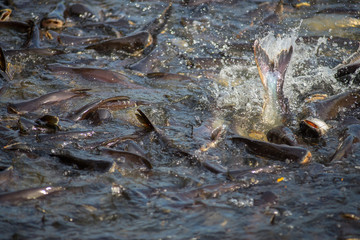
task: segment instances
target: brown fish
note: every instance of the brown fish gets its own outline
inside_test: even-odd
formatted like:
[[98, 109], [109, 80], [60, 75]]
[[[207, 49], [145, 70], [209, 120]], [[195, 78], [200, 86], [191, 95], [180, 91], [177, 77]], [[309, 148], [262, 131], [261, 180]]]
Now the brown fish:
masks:
[[36, 199], [58, 192], [63, 191], [66, 189], [62, 187], [58, 187], [48, 186], [46, 187], [32, 188], [30, 189], [22, 190], [14, 192], [0, 194], [0, 202], [4, 203], [5, 202], [18, 203], [27, 200]]
[[49, 64], [47, 66], [50, 71], [65, 75], [79, 75], [84, 79], [90, 81], [97, 81], [109, 83], [115, 83], [123, 85], [125, 87], [133, 89], [143, 89], [144, 87], [131, 82], [131, 79], [125, 75], [117, 72], [105, 69], [85, 67], [69, 67], [58, 64]]
[[33, 112], [48, 104], [52, 104], [71, 99], [71, 98], [84, 96], [88, 93], [86, 92], [90, 89], [73, 89], [69, 90], [64, 90], [51, 93], [42, 96], [25, 102], [15, 103], [10, 103], [8, 106], [8, 111], [11, 113], [21, 114], [29, 112]]
[[360, 90], [354, 90], [352, 91], [346, 92], [336, 95], [323, 100], [315, 101], [317, 102], [312, 102], [306, 105], [302, 113], [306, 116], [310, 116], [318, 118], [324, 121], [334, 119], [345, 109], [353, 109], [359, 106], [360, 102]]
[[275, 160], [282, 161], [290, 160], [290, 161], [302, 164], [308, 163], [311, 159], [311, 153], [306, 149], [302, 147], [296, 146], [291, 146], [283, 144], [278, 144], [246, 138], [238, 136], [236, 137], [232, 137], [231, 140], [236, 143], [245, 143], [249, 150], [253, 153], [257, 155]]

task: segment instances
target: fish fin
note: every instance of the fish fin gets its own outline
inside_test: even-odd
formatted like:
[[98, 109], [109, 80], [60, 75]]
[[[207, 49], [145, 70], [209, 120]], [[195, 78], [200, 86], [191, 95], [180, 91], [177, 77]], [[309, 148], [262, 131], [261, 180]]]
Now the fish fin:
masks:
[[262, 82], [266, 90], [267, 88], [267, 81], [264, 75], [266, 72], [273, 71], [274, 65], [274, 64], [270, 59], [268, 55], [265, 51], [260, 45], [259, 41], [257, 40], [255, 40], [254, 47], [255, 61], [257, 65], [258, 71]]
[[[0, 76], [5, 79], [5, 80], [9, 82], [13, 77], [14, 71], [12, 64], [7, 62], [6, 59], [6, 58], [2, 49], [0, 45]], [[1, 89], [0, 91], [1, 92]], [[1, 93], [0, 94], [1, 96]]]
[[155, 130], [155, 128], [151, 121], [148, 118], [140, 109], [137, 109], [138, 113], [135, 114], [137, 118], [144, 126], [152, 131], [153, 130]]
[[283, 86], [286, 72], [287, 69], [293, 52], [293, 48], [292, 45], [289, 49], [285, 50], [283, 50], [278, 54], [277, 59], [278, 59], [276, 63], [275, 64], [275, 70], [277, 70], [280, 74], [280, 78], [277, 83], [277, 90], [278, 94], [280, 92], [282, 93]]
[[159, 17], [155, 19], [141, 28], [141, 30], [146, 31], [148, 31], [151, 35], [152, 37], [156, 37], [163, 29], [171, 15], [172, 9], [172, 3], [170, 0], [170, 3], [168, 5], [159, 16]]
[[1, 47], [0, 48], [0, 69], [1, 71], [6, 72], [7, 68], [7, 66], [5, 56], [3, 51]]

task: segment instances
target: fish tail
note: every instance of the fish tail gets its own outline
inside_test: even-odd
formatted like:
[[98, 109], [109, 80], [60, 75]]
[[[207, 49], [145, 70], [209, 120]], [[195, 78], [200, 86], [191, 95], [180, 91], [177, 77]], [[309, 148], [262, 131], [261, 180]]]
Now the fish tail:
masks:
[[279, 78], [277, 82], [277, 93], [282, 92], [283, 85], [286, 72], [293, 52], [293, 48], [292, 46], [288, 49], [282, 50], [278, 55], [275, 61], [271, 60], [266, 52], [260, 45], [259, 41], [257, 39], [254, 44], [254, 49], [255, 59], [261, 80], [266, 90], [268, 86], [267, 78], [266, 80], [265, 75], [268, 72], [279, 72]]
[[[281, 114], [287, 115], [289, 111], [288, 102], [283, 93], [283, 88], [286, 71], [290, 62], [293, 51], [292, 45], [289, 49], [285, 49], [280, 52], [274, 60], [270, 58], [266, 52], [260, 45], [259, 41], [257, 39], [254, 44], [254, 49], [255, 59], [261, 80], [263, 85], [266, 92], [265, 99], [263, 107], [263, 113], [269, 113], [264, 118], [268, 118], [274, 111], [277, 105], [281, 110]], [[272, 93], [276, 91], [276, 97], [274, 98]], [[272, 96], [270, 99], [270, 94]]]
[[293, 52], [293, 47], [291, 46], [290, 48], [286, 50], [282, 50], [278, 56], [277, 57], [278, 61], [275, 64], [275, 68], [274, 70], [279, 72], [280, 73], [280, 77], [277, 84], [277, 91], [278, 93], [282, 93], [283, 89], [284, 80], [287, 69]]
[[270, 71], [274, 71], [274, 62], [270, 60], [269, 56], [268, 55], [265, 50], [261, 47], [259, 41], [257, 40], [255, 40], [254, 47], [255, 62], [256, 62], [259, 74], [263, 85], [266, 90], [268, 86], [267, 80], [264, 75], [268, 72]]

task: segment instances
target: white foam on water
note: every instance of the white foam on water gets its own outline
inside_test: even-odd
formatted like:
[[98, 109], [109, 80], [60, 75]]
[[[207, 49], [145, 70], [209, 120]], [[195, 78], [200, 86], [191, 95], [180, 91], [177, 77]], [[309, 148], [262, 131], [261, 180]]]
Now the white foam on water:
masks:
[[[223, 108], [230, 107], [234, 108], [236, 110], [243, 110], [252, 111], [256, 109], [258, 110], [261, 109], [261, 98], [258, 97], [263, 95], [264, 90], [260, 80], [255, 78], [257, 78], [257, 70], [256, 66], [240, 66], [234, 65], [225, 67], [220, 71], [219, 76], [221, 83], [217, 82], [213, 82], [210, 86], [210, 90], [215, 98], [217, 107]], [[248, 104], [251, 103], [251, 106]]]

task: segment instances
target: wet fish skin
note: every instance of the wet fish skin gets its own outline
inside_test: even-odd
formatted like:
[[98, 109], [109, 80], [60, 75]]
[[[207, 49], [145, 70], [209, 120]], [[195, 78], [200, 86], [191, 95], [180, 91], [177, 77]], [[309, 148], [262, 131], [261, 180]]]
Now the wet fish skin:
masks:
[[269, 158], [274, 160], [283, 161], [289, 160], [296, 163], [305, 164], [311, 161], [311, 153], [306, 149], [302, 147], [296, 146], [291, 146], [283, 144], [278, 144], [246, 138], [244, 137], [238, 136], [236, 137], [232, 137], [231, 140], [236, 143], [245, 143], [249, 150], [253, 153], [260, 156]]
[[326, 99], [313, 102], [309, 103], [304, 107], [302, 115], [307, 116], [316, 117], [324, 121], [334, 119], [338, 117], [339, 113], [345, 109], [353, 109], [359, 106], [360, 102], [360, 90], [354, 90], [352, 91], [346, 92], [335, 95]]
[[33, 188], [30, 189], [22, 190], [14, 192], [0, 194], [0, 202], [4, 203], [5, 202], [17, 203], [20, 202], [33, 199], [37, 199], [43, 197], [47, 195], [61, 191], [63, 191], [66, 189], [63, 187], [56, 187], [49, 186], [45, 187]]
[[53, 134], [41, 134], [37, 135], [37, 140], [40, 142], [48, 141], [52, 140], [61, 141], [65, 140], [68, 141], [78, 139], [84, 139], [90, 137], [92, 137], [95, 133], [95, 131], [90, 130], [88, 131], [80, 131], [64, 132], [60, 132]]
[[0, 21], [0, 28], [5, 28], [15, 30], [19, 32], [25, 33], [27, 32], [29, 28], [29, 24], [27, 22], [17, 21]]
[[342, 82], [346, 83], [347, 84], [351, 81], [355, 82], [356, 83], [360, 83], [360, 74], [355, 72], [360, 68], [360, 62], [358, 61], [353, 63], [352, 63], [342, 66], [338, 68], [336, 74], [335, 73], [335, 78]]
[[87, 170], [105, 172], [109, 170], [113, 163], [113, 162], [109, 160], [105, 160], [104, 158], [98, 159], [94, 158], [93, 160], [91, 157], [87, 157], [88, 154], [84, 154], [83, 152], [81, 156], [85, 156], [87, 158], [80, 157], [73, 153], [69, 151], [65, 150], [54, 150], [50, 155], [50, 156], [54, 156], [58, 158], [61, 162], [68, 165], [73, 166], [75, 165], [78, 169], [83, 170]]
[[344, 135], [341, 142], [336, 151], [333, 155], [330, 160], [330, 162], [338, 162], [345, 158], [354, 151], [355, 148], [359, 146], [360, 140], [360, 124], [352, 124], [347, 127], [344, 131]]
[[184, 75], [171, 73], [161, 72], [150, 72], [152, 73], [147, 73], [146, 76], [148, 78], [156, 80], [169, 80], [182, 81], [191, 80], [191, 77]]
[[264, 49], [260, 45], [260, 43], [257, 39], [254, 44], [254, 49], [255, 59], [261, 80], [265, 90], [265, 97], [263, 109], [263, 116], [265, 121], [272, 121], [276, 123], [280, 120], [282, 122], [287, 119], [283, 119], [290, 114], [288, 101], [285, 97], [283, 92], [283, 88], [286, 71], [291, 58], [293, 51], [292, 45], [288, 50], [282, 50], [277, 56], [275, 61], [270, 59]]
[[162, 65], [163, 52], [166, 50], [163, 46], [159, 46], [161, 47], [157, 47], [154, 49], [147, 55], [143, 58], [126, 66], [128, 68], [142, 73], [146, 73], [157, 72], [161, 70], [159, 69]]
[[103, 41], [99, 43], [88, 46], [84, 49], [93, 49], [99, 52], [107, 53], [110, 52], [114, 51], [118, 51], [118, 50], [128, 54], [133, 54], [138, 55], [136, 54], [140, 53], [153, 43], [153, 38], [151, 34], [147, 31], [140, 31], [124, 37], [113, 39]]
[[[106, 99], [98, 100], [92, 103], [90, 103], [72, 113], [68, 118], [74, 121], [78, 121], [83, 120], [89, 117], [90, 114], [94, 113], [94, 111], [100, 108], [108, 108], [106, 107], [110, 105], [108, 104], [114, 104], [122, 105], [124, 109], [128, 106], [133, 106], [130, 101], [129, 97], [123, 96], [118, 96], [109, 98]], [[127, 101], [129, 105], [123, 104], [122, 103]], [[135, 105], [136, 107], [136, 102]]]
[[259, 167], [247, 169], [240, 169], [230, 170], [228, 171], [224, 174], [227, 179], [232, 180], [239, 178], [243, 178], [247, 176], [248, 175], [253, 176], [251, 175], [266, 173], [273, 173], [282, 169], [278, 166], [266, 166], [264, 167]]
[[148, 31], [154, 39], [160, 33], [167, 23], [169, 18], [170, 18], [172, 9], [172, 2], [169, 3], [169, 4], [160, 15], [160, 16], [139, 29], [141, 31]]
[[[172, 153], [176, 156], [183, 157], [187, 158], [190, 162], [192, 164], [198, 164], [208, 170], [216, 174], [226, 172], [227, 170], [220, 165], [213, 163], [210, 162], [206, 160], [204, 161], [200, 159], [195, 155], [181, 149], [174, 144], [172, 140], [167, 137], [162, 130], [156, 127], [143, 112], [139, 109], [137, 109], [138, 113], [137, 112], [136, 116], [141, 123], [150, 131], [154, 131], [159, 139], [163, 147], [167, 147], [169, 151], [174, 152]], [[221, 136], [216, 136], [219, 137]]]
[[0, 72], [1, 78], [5, 80], [7, 82], [9, 82], [11, 78], [10, 77], [8, 73], [8, 71], [9, 63], [7, 62], [6, 57], [3, 50], [0, 45]]
[[145, 153], [144, 149], [141, 148], [136, 142], [132, 140], [128, 140], [127, 143], [126, 151], [136, 154], [141, 156], [146, 157], [146, 153]]
[[101, 41], [107, 40], [109, 37], [105, 36], [93, 36], [85, 37], [87, 36], [81, 37], [74, 36], [63, 34], [61, 34], [55, 31], [49, 30], [45, 31], [47, 32], [41, 31], [41, 35], [46, 37], [50, 40], [53, 40], [62, 45], [69, 45], [73, 46], [76, 45], [93, 44], [97, 43]]
[[92, 122], [92, 124], [97, 125], [99, 125], [105, 122], [110, 121], [113, 117], [111, 113], [108, 109], [102, 108], [98, 108], [100, 109], [96, 109], [89, 117], [89, 118]]
[[241, 188], [241, 184], [234, 182], [228, 182], [230, 183], [224, 182], [226, 183], [220, 183], [209, 185], [203, 186], [199, 188], [187, 191], [181, 192], [179, 192], [172, 194], [173, 199], [180, 200], [180, 201], [193, 200], [197, 198], [205, 199], [208, 198], [213, 198], [218, 196], [227, 192], [231, 192], [235, 191], [240, 188]]
[[291, 146], [295, 146], [298, 145], [295, 134], [293, 132], [290, 128], [283, 126], [278, 126], [274, 128], [273, 128], [267, 132], [267, 137], [268, 141], [273, 143], [280, 144], [286, 144]]
[[66, 8], [65, 5], [64, 1], [60, 1], [62, 2], [59, 2], [53, 11], [52, 11], [43, 18], [40, 22], [41, 27], [49, 29], [59, 29], [63, 27], [65, 23], [64, 12]]
[[132, 83], [130, 78], [123, 74], [113, 71], [105, 69], [85, 67], [69, 67], [58, 64], [49, 64], [47, 66], [50, 71], [55, 72], [59, 74], [70, 75], [79, 75], [84, 79], [90, 81], [97, 81], [109, 83], [116, 83], [128, 88], [139, 89], [143, 89], [146, 87]]
[[67, 90], [59, 91], [47, 94], [42, 96], [25, 102], [10, 104], [8, 106], [8, 111], [12, 113], [23, 114], [21, 113], [33, 112], [37, 110], [42, 106], [46, 104], [53, 104], [62, 101], [68, 100], [75, 97], [85, 96], [88, 93], [86, 92], [90, 89], [74, 89], [70, 90]]
[[88, 19], [93, 19], [97, 20], [97, 18], [95, 14], [90, 8], [90, 7], [84, 4], [78, 3], [74, 3], [70, 5], [65, 9], [64, 14], [65, 19], [69, 18], [73, 18], [76, 21]]
[[32, 20], [28, 20], [28, 23], [29, 27], [27, 35], [27, 39], [23, 45], [21, 46], [24, 48], [40, 48], [40, 31], [37, 23]]
[[27, 48], [25, 49], [10, 49], [4, 50], [7, 56], [13, 56], [30, 55], [49, 56], [64, 54], [65, 52], [62, 50], [50, 48]]
[[20, 133], [23, 134], [39, 133], [54, 133], [57, 129], [53, 127], [51, 127], [44, 125], [39, 124], [31, 120], [21, 117], [20, 117], [18, 121], [18, 128]]
[[116, 150], [105, 148], [101, 148], [99, 153], [111, 156], [117, 159], [121, 159], [120, 161], [116, 161], [116, 165], [120, 167], [121, 168], [140, 168], [145, 167], [145, 170], [149, 170], [153, 168], [152, 165], [148, 159], [144, 157], [134, 153], [124, 151]]

